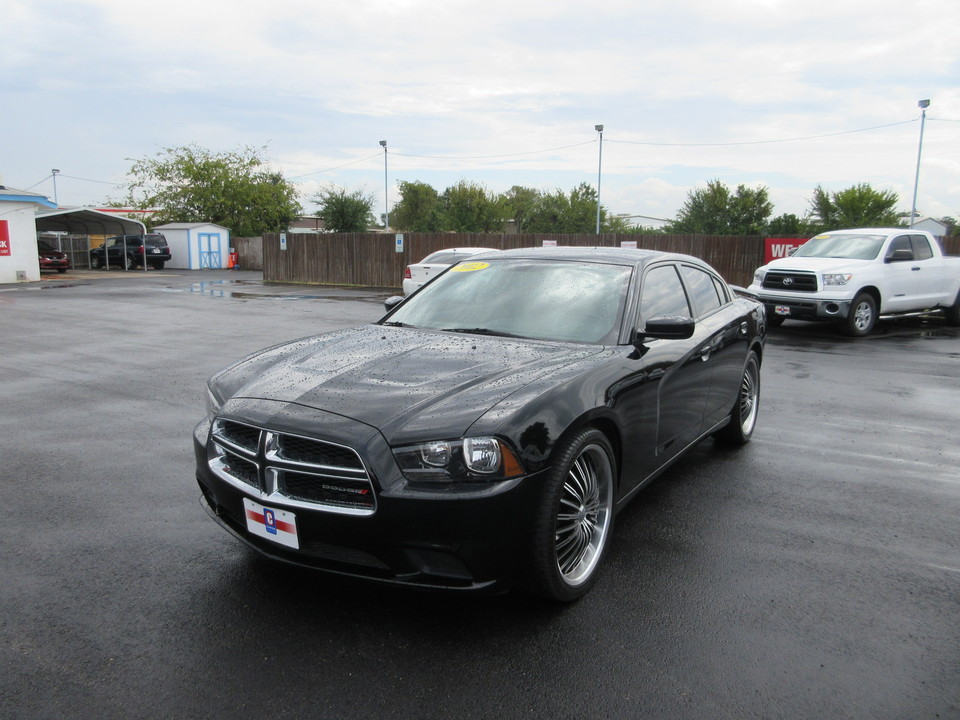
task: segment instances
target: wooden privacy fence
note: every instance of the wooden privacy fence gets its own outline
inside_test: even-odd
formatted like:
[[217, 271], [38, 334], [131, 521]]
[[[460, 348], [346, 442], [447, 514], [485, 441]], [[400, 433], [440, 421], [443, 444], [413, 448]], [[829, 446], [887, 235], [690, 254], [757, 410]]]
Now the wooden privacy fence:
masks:
[[718, 270], [730, 283], [747, 286], [755, 269], [763, 263], [764, 242], [761, 236], [593, 234], [569, 235], [543, 234], [441, 233], [404, 233], [402, 253], [396, 251], [396, 235], [388, 233], [326, 234], [312, 235], [287, 233], [285, 250], [281, 248], [280, 234], [264, 234], [262, 252], [264, 281], [373, 287], [391, 289], [400, 287], [405, 267], [440, 249], [456, 247], [483, 247], [506, 249], [542, 246], [544, 240], [556, 241], [559, 246], [601, 247], [619, 247], [622, 241], [635, 242], [638, 248], [682, 253], [701, 258]]

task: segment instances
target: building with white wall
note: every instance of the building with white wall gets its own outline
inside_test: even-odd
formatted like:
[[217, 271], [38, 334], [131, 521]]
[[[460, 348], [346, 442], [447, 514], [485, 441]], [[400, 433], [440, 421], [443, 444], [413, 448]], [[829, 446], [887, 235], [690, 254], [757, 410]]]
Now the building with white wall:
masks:
[[169, 223], [164, 225], [153, 227], [151, 231], [163, 233], [171, 250], [171, 260], [166, 263], [166, 267], [182, 269], [217, 269], [229, 267], [230, 239], [230, 230], [222, 226], [211, 223]]
[[40, 281], [40, 274], [35, 217], [37, 210], [43, 208], [56, 208], [55, 204], [41, 195], [0, 185], [0, 284], [20, 282]]

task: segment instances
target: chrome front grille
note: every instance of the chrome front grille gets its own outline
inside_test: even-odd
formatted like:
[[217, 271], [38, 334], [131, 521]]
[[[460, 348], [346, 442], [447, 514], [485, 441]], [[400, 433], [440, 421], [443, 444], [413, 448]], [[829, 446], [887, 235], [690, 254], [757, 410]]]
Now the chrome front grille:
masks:
[[804, 292], [818, 292], [818, 280], [816, 274], [808, 272], [796, 271], [770, 270], [763, 277], [762, 288], [774, 290], [784, 290]]
[[247, 492], [254, 490], [265, 502], [277, 502], [290, 506], [324, 510], [343, 514], [368, 515], [375, 513], [376, 497], [372, 482], [358, 453], [349, 447], [318, 439], [278, 432], [217, 417], [213, 422], [208, 460], [212, 471], [221, 478]]

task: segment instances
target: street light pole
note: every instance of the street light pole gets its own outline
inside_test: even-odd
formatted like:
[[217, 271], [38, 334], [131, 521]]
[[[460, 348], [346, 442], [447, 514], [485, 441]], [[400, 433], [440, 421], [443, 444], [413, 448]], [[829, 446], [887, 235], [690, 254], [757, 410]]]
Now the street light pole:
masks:
[[56, 178], [60, 171], [59, 169], [53, 169], [51, 170], [53, 181], [53, 187], [54, 201], [58, 208], [59, 207], [57, 191]]
[[920, 136], [916, 168], [914, 188], [909, 227], [913, 227], [915, 222], [916, 212], [916, 206], [918, 185], [925, 121], [926, 109], [930, 104], [930, 99], [918, 101], [918, 107], [922, 110]]
[[604, 125], [600, 124], [595, 125], [595, 129], [599, 134], [599, 146], [597, 196], [596, 232], [596, 234], [600, 235], [601, 209], [600, 194], [602, 171], [602, 146]]
[[389, 230], [388, 192], [387, 148], [387, 140], [382, 140], [378, 142], [384, 148], [384, 188], [385, 186], [384, 195], [385, 204], [384, 223], [384, 229], [385, 231]]

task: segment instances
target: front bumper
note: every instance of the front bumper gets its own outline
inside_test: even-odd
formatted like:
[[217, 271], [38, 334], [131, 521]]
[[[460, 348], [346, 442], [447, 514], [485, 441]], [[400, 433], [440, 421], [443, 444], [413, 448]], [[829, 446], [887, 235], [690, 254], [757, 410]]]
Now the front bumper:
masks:
[[851, 303], [849, 299], [814, 298], [800, 295], [772, 294], [761, 290], [755, 292], [754, 288], [750, 288], [760, 302], [764, 304], [768, 317], [779, 317], [804, 320], [828, 320], [832, 319], [841, 320], [848, 316]]
[[[516, 583], [522, 573], [531, 523], [543, 472], [502, 482], [431, 488], [412, 487], [401, 474], [383, 437], [371, 427], [314, 410], [307, 428], [295, 418], [271, 417], [270, 426], [281, 431], [296, 427], [297, 433], [321, 436], [339, 444], [347, 440], [367, 465], [375, 496], [375, 509], [368, 513], [344, 513], [325, 507], [264, 495], [255, 488], [228, 482], [210, 467], [210, 422], [206, 419], [195, 428], [194, 439], [198, 482], [202, 493], [201, 504], [222, 527], [259, 552], [276, 560], [332, 573], [415, 587], [497, 592]], [[293, 549], [249, 532], [244, 499], [295, 514], [299, 549]]]

